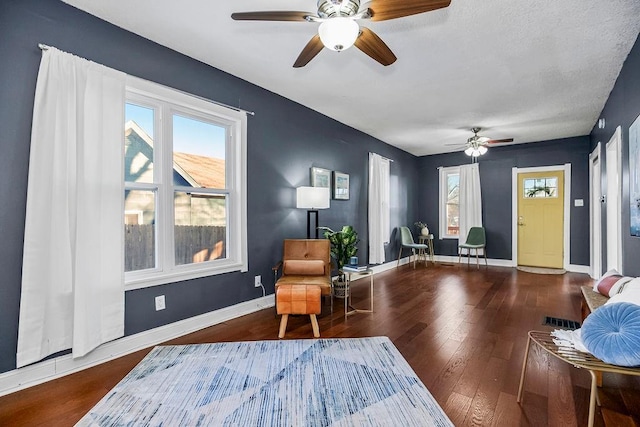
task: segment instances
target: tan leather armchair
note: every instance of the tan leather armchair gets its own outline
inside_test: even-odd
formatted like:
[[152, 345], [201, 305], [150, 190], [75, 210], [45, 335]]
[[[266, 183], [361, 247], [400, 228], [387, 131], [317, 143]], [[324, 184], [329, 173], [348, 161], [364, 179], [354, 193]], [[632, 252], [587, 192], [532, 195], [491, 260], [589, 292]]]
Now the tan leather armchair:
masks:
[[[283, 284], [314, 285], [320, 286], [322, 296], [331, 296], [331, 268], [330, 245], [329, 240], [323, 239], [285, 239], [283, 247], [283, 260], [273, 267], [276, 288]], [[278, 273], [281, 269], [281, 275], [278, 279]]]

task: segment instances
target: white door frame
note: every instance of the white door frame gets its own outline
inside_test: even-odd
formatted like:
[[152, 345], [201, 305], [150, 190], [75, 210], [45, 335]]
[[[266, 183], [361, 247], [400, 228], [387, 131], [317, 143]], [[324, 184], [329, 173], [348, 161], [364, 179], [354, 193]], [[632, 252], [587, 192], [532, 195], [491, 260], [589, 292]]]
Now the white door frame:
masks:
[[512, 168], [512, 264], [515, 268], [518, 264], [517, 260], [518, 244], [518, 173], [529, 173], [553, 171], [564, 171], [564, 216], [563, 263], [564, 269], [568, 270], [570, 265], [570, 211], [571, 189], [571, 164], [567, 163], [563, 165], [536, 167], [518, 168], [516, 167]]
[[601, 143], [599, 142], [589, 156], [589, 174], [590, 190], [589, 194], [590, 212], [590, 276], [594, 279], [600, 279], [602, 272], [602, 234], [601, 209], [602, 205], [601, 201], [602, 197], [601, 172]]
[[605, 171], [607, 184], [606, 189], [606, 225], [607, 235], [606, 240], [607, 266], [607, 270], [614, 269], [622, 273], [622, 230], [621, 226], [622, 218], [622, 210], [621, 206], [622, 194], [622, 128], [618, 126], [606, 146], [606, 169]]

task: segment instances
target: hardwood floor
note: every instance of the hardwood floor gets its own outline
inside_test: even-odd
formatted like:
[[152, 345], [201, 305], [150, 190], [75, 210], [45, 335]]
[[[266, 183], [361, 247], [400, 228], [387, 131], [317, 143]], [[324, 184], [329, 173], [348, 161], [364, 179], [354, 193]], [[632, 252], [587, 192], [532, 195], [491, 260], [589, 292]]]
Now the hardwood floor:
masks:
[[[459, 426], [587, 426], [589, 374], [532, 349], [523, 404], [515, 403], [528, 330], [551, 330], [541, 324], [545, 315], [580, 321], [580, 286], [592, 282], [585, 274], [541, 275], [520, 272], [511, 268], [439, 265], [413, 269], [409, 264], [375, 276], [374, 314], [354, 313], [345, 322], [342, 301], [336, 300], [333, 314], [326, 302], [318, 319], [322, 338], [338, 337], [388, 336], [394, 343], [455, 424]], [[0, 398], [0, 426], [71, 426], [126, 375], [149, 351], [144, 350], [66, 377]], [[596, 426], [640, 426], [640, 379], [606, 374], [600, 396], [602, 407], [597, 409]], [[249, 340], [277, 339], [279, 321], [271, 308], [196, 332], [167, 343], [178, 344]], [[309, 316], [294, 316], [289, 319], [286, 339], [312, 338]], [[354, 283], [353, 302], [356, 306], [368, 306], [368, 279]]]

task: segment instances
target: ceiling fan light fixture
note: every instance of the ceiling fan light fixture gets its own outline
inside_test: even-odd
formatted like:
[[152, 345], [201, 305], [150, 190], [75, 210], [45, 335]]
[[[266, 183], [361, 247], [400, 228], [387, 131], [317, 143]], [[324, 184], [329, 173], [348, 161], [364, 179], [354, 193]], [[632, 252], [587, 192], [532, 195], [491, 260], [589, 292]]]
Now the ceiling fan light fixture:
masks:
[[464, 153], [469, 156], [474, 157], [478, 157], [485, 154], [488, 150], [486, 146], [474, 144], [465, 149]]
[[346, 50], [354, 44], [359, 34], [359, 25], [353, 19], [345, 17], [334, 17], [325, 21], [320, 24], [318, 32], [323, 45], [329, 49], [336, 51]]

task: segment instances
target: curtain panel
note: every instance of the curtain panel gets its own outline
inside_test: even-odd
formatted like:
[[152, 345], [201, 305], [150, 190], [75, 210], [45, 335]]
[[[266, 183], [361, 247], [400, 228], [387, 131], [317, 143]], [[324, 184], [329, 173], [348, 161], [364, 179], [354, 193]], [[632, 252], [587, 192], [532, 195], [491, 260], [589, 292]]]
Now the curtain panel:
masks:
[[459, 195], [459, 243], [465, 243], [468, 232], [471, 227], [482, 227], [482, 204], [479, 171], [479, 166], [477, 162], [472, 164], [464, 165], [460, 166]]
[[390, 161], [375, 153], [369, 153], [369, 193], [368, 202], [369, 248], [369, 264], [381, 264], [385, 262], [385, 254], [384, 245], [389, 242], [390, 228]]
[[123, 200], [123, 143], [125, 88], [125, 74], [50, 47], [43, 51], [37, 82], [34, 108], [29, 169], [17, 357], [17, 367], [25, 366], [56, 352], [72, 348], [73, 358], [82, 357], [100, 344], [124, 336]]

